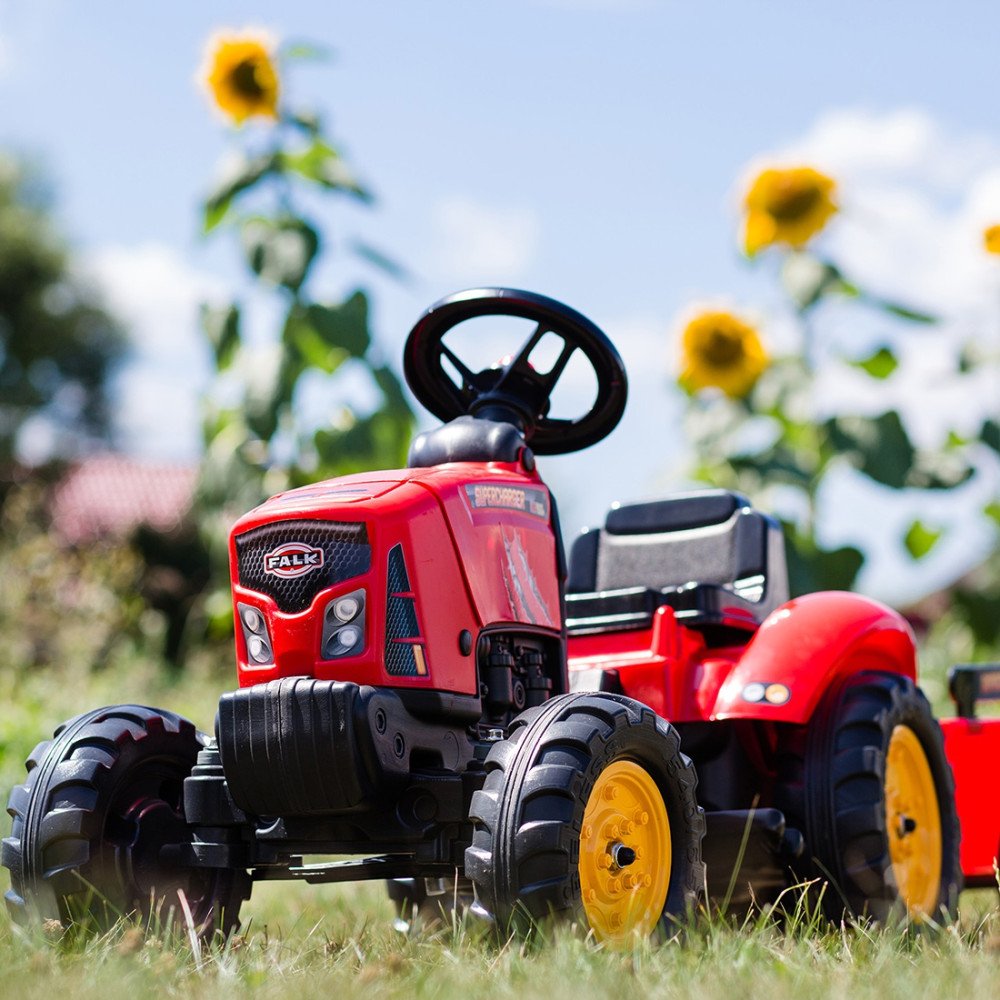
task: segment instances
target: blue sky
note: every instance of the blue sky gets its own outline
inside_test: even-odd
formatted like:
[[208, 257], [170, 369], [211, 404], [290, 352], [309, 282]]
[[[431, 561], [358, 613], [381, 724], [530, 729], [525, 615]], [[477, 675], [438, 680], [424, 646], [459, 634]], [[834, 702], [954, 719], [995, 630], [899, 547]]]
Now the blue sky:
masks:
[[[240, 276], [235, 247], [199, 238], [196, 206], [232, 143], [193, 82], [206, 36], [220, 27], [264, 26], [280, 37], [313, 39], [336, 50], [332, 62], [297, 69], [290, 83], [292, 100], [323, 110], [356, 166], [380, 197], [375, 213], [334, 212], [332, 225], [359, 231], [406, 262], [418, 279], [404, 288], [372, 277], [335, 255], [323, 265], [317, 290], [333, 294], [362, 278], [375, 290], [377, 331], [387, 355], [397, 358], [406, 330], [426, 304], [461, 286], [508, 283], [555, 295], [589, 315], [619, 343], [633, 379], [629, 411], [619, 430], [590, 453], [548, 461], [543, 468], [560, 497], [568, 530], [599, 519], [610, 501], [684, 483], [679, 400], [670, 388], [672, 330], [690, 302], [722, 299], [759, 315], [778, 341], [783, 327], [768, 268], [749, 268], [735, 250], [739, 180], [758, 157], [805, 158], [836, 172], [856, 224], [829, 234], [837, 259], [864, 269], [883, 290], [956, 309], [956, 323], [998, 322], [988, 310], [994, 288], [964, 236], [1000, 209], [1000, 138], [996, 108], [996, 39], [1000, 37], [1000, 5], [981, 3], [688, 3], [633, 0], [374, 0], [331, 3], [175, 3], [169, 5], [0, 0], [0, 146], [28, 152], [45, 164], [56, 186], [60, 216], [85, 264], [101, 277], [110, 301], [134, 324], [135, 361], [122, 387], [121, 428], [129, 447], [149, 455], [182, 459], [195, 450], [201, 349], [192, 323], [197, 300], [226, 295]], [[935, 413], [953, 406], [950, 397], [928, 407], [920, 396], [921, 380], [934, 382], [933, 361], [916, 362], [910, 408], [932, 438]], [[899, 556], [888, 547], [871, 588], [889, 595]], [[971, 535], [948, 551], [969, 553], [983, 538]], [[943, 579], [957, 567], [955, 556], [929, 572]], [[831, 531], [849, 537], [852, 525], [833, 517]], [[838, 323], [847, 337], [860, 336], [847, 316]]]

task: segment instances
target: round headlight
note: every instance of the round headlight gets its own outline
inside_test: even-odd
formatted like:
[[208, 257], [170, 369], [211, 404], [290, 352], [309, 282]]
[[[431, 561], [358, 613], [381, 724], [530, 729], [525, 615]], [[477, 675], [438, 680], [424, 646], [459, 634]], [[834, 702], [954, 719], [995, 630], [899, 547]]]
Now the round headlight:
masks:
[[347, 627], [342, 629], [337, 633], [336, 638], [343, 647], [349, 649], [357, 645], [360, 639], [360, 630], [355, 627]]
[[263, 617], [260, 612], [253, 608], [245, 607], [242, 612], [243, 621], [246, 627], [251, 631], [255, 633], [259, 633], [263, 630], [264, 624]]
[[355, 598], [351, 597], [347, 597], [336, 602], [334, 606], [334, 614], [340, 621], [347, 622], [354, 618], [357, 614], [360, 608], [360, 602]]
[[271, 657], [271, 652], [267, 643], [261, 638], [253, 636], [248, 643], [248, 651], [252, 659], [259, 663], [265, 663], [269, 661]]

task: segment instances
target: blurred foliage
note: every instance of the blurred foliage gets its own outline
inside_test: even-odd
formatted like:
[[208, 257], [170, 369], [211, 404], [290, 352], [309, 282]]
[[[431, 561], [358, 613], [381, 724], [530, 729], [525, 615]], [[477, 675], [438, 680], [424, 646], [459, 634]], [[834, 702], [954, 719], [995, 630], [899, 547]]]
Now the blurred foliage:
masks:
[[11, 462], [19, 432], [30, 417], [43, 417], [56, 433], [49, 458], [71, 454], [88, 441], [108, 435], [109, 416], [106, 386], [114, 365], [125, 345], [118, 325], [103, 309], [94, 291], [74, 275], [67, 244], [52, 222], [50, 196], [36, 172], [0, 152], [0, 467]]
[[[328, 244], [317, 214], [326, 199], [368, 204], [373, 200], [342, 156], [318, 115], [284, 107], [277, 101], [291, 60], [316, 56], [317, 50], [297, 45], [283, 54], [270, 51], [265, 37], [217, 37], [207, 57], [206, 93], [233, 122], [238, 150], [225, 175], [203, 204], [203, 231], [235, 236], [258, 304], [262, 292], [279, 314], [278, 328], [266, 344], [254, 343], [246, 336], [247, 311], [239, 301], [203, 308], [202, 325], [217, 370], [204, 421], [205, 453], [197, 495], [199, 521], [212, 554], [216, 589], [207, 604], [209, 618], [225, 630], [229, 621], [227, 534], [233, 520], [271, 494], [336, 475], [404, 465], [414, 419], [397, 374], [380, 356], [371, 331], [369, 294], [360, 287], [337, 299], [313, 291], [313, 273]], [[325, 390], [330, 400], [328, 422], [317, 427], [304, 423], [300, 396], [307, 381], [313, 393]], [[403, 270], [381, 252], [359, 242], [351, 248], [360, 260], [398, 277]], [[364, 411], [349, 402], [360, 378], [374, 402]], [[245, 131], [238, 126], [251, 114], [264, 121]]]
[[[870, 293], [807, 245], [838, 212], [835, 182], [812, 168], [767, 169], [752, 184], [746, 196], [743, 243], [749, 257], [767, 249], [780, 256], [779, 279], [798, 333], [798, 349], [762, 362], [755, 331], [739, 317], [717, 311], [703, 313], [690, 320], [683, 334], [680, 384], [689, 394], [685, 426], [696, 456], [695, 478], [759, 498], [767, 492], [771, 504], [781, 490], [793, 593], [851, 587], [864, 563], [866, 554], [851, 545], [832, 550], [823, 546], [818, 497], [830, 473], [848, 466], [873, 487], [895, 492], [917, 511], [922, 498], [958, 489], [974, 475], [986, 448], [1000, 455], [1000, 426], [987, 418], [976, 435], [964, 437], [945, 427], [939, 447], [922, 449], [913, 442], [900, 412], [889, 406], [873, 411], [841, 402], [836, 412], [823, 412], [817, 404], [823, 379], [834, 369], [853, 370], [890, 400], [900, 361], [889, 339], [863, 357], [839, 354], [823, 325], [822, 303], [837, 299], [852, 303], [858, 325], [888, 320], [897, 331], [935, 327], [937, 317]], [[980, 568], [950, 588], [950, 604], [937, 610], [968, 629], [974, 646], [982, 655], [1000, 648], [1000, 550], [997, 546]], [[946, 541], [940, 527], [915, 517], [898, 541], [915, 565]], [[954, 350], [952, 376], [970, 376], [977, 365], [1000, 367], [1000, 359], [985, 357], [968, 347]], [[1000, 528], [1000, 506], [994, 501], [981, 512], [986, 522]], [[856, 516], [865, 517], [861, 502]]]
[[2, 668], [16, 675], [34, 670], [56, 668], [78, 678], [96, 670], [126, 668], [149, 639], [157, 636], [160, 626], [155, 615], [150, 617], [138, 589], [145, 566], [135, 551], [121, 542], [97, 542], [76, 548], [62, 543], [52, 531], [47, 512], [46, 490], [34, 480], [11, 490], [0, 510], [0, 563], [3, 567], [3, 585], [0, 589], [0, 634], [5, 636]]

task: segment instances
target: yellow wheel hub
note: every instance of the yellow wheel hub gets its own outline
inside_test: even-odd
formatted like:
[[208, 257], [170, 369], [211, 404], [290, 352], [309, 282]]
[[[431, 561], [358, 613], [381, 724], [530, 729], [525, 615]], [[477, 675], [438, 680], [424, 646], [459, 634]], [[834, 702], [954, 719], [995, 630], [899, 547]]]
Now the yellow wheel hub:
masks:
[[656, 783], [643, 767], [633, 762], [623, 760], [610, 763], [599, 776], [586, 804], [580, 841], [579, 870], [584, 911], [590, 927], [600, 941], [614, 942], [651, 934], [664, 910], [671, 874], [671, 833], [665, 805]]
[[886, 823], [891, 861], [900, 896], [912, 917], [933, 915], [939, 903], [942, 863], [942, 837], [939, 805], [932, 772], [922, 745], [912, 729], [905, 725], [897, 725], [892, 732], [887, 752], [885, 774]]

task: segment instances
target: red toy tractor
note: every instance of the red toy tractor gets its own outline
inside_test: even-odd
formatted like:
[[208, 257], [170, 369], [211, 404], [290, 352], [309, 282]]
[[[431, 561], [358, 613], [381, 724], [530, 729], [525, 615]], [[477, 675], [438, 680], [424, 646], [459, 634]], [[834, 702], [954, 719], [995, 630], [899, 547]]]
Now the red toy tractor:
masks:
[[[612, 507], [603, 528], [583, 533], [565, 560], [554, 500], [536, 471], [535, 456], [583, 449], [611, 432], [626, 405], [626, 374], [612, 343], [584, 316], [546, 297], [504, 288], [454, 294], [427, 311], [408, 336], [404, 370], [414, 394], [445, 425], [415, 438], [407, 469], [351, 476], [276, 495], [236, 522], [230, 545], [239, 688], [221, 696], [214, 739], [171, 712], [131, 705], [89, 711], [64, 724], [29, 756], [27, 780], [10, 794], [11, 835], [2, 843], [13, 915], [103, 920], [165, 902], [207, 932], [232, 929], [254, 880], [386, 880], [402, 907], [434, 902], [433, 889], [471, 900], [505, 927], [514, 919], [574, 914], [605, 942], [646, 935], [705, 896], [727, 908], [774, 900], [788, 886], [814, 877], [828, 884], [821, 902], [830, 914], [935, 916], [953, 911], [962, 881], [990, 877], [1000, 829], [996, 796], [976, 805], [976, 760], [997, 759], [998, 728], [967, 718], [946, 724], [963, 816], [976, 816], [960, 850], [955, 788], [940, 729], [916, 685], [913, 637], [903, 618], [874, 601], [849, 593], [819, 593], [789, 601], [780, 527], [738, 495], [713, 490]], [[495, 366], [473, 371], [444, 340], [455, 325], [483, 316], [518, 317], [535, 325], [520, 349]], [[577, 351], [593, 369], [598, 387], [590, 410], [574, 421], [549, 416], [552, 390]], [[994, 676], [966, 671], [957, 676], [970, 715], [977, 691]], [[540, 364], [535, 348], [553, 334], [560, 344], [555, 362]], [[315, 855], [347, 855], [346, 862], [308, 862]]]

